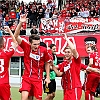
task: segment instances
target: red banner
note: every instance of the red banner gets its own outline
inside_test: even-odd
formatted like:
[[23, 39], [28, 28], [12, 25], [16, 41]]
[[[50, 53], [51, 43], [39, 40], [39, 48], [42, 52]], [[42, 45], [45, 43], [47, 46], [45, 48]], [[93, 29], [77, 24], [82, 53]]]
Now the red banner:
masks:
[[44, 18], [41, 20], [41, 24], [40, 29], [41, 30], [47, 33], [74, 33], [86, 31], [91, 31], [89, 32], [93, 31], [97, 31], [100, 30], [100, 18], [86, 18], [76, 17], [74, 18], [64, 18], [52, 19], [48, 19]]
[[[66, 46], [67, 45], [68, 45], [66, 41], [64, 40], [62, 36], [41, 36], [41, 41], [45, 42], [47, 45], [47, 46], [51, 44], [52, 43], [56, 44], [57, 50], [57, 55], [61, 57], [62, 55], [63, 57], [64, 52], [63, 51]], [[85, 49], [85, 44], [84, 39], [88, 36], [76, 36], [72, 37], [68, 37], [74, 44], [76, 46], [77, 50], [81, 57], [85, 57], [88, 56]], [[11, 41], [12, 43], [11, 37], [7, 36], [5, 36], [4, 39], [6, 44], [5, 49], [8, 49], [11, 45]], [[100, 51], [100, 36], [98, 35], [94, 35], [89, 37], [95, 37], [97, 40], [96, 46], [97, 46], [98, 51]], [[22, 49], [19, 47], [18, 47], [14, 55], [15, 56], [23, 56], [23, 54], [24, 54]], [[26, 41], [28, 41], [28, 36], [22, 36], [22, 38]]]

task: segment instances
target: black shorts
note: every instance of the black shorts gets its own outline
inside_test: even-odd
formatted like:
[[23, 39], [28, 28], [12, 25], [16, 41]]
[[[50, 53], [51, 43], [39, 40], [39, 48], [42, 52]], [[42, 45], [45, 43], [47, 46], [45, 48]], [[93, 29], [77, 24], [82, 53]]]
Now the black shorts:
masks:
[[51, 81], [48, 85], [48, 87], [46, 87], [46, 84], [43, 84], [44, 93], [50, 94], [51, 93], [55, 92], [56, 90], [56, 81], [54, 80], [49, 80]]

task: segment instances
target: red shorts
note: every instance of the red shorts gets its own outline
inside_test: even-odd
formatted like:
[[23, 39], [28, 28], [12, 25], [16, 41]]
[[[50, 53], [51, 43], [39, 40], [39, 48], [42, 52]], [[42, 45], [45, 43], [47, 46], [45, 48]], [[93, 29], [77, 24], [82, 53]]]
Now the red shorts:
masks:
[[42, 81], [37, 81], [39, 80], [35, 81], [31, 81], [23, 79], [22, 78], [22, 82], [21, 87], [19, 91], [21, 92], [24, 91], [28, 91], [29, 92], [29, 96], [33, 96], [38, 99], [41, 100], [42, 100]]
[[0, 100], [11, 100], [10, 89], [10, 85], [8, 84], [0, 84]]
[[86, 92], [88, 90], [92, 92], [95, 92], [99, 82], [99, 78], [100, 79], [97, 75], [93, 74], [88, 74], [86, 82]]
[[74, 88], [76, 89], [66, 90], [64, 94], [64, 99], [62, 100], [80, 100], [81, 98], [82, 93], [82, 89], [80, 88]]

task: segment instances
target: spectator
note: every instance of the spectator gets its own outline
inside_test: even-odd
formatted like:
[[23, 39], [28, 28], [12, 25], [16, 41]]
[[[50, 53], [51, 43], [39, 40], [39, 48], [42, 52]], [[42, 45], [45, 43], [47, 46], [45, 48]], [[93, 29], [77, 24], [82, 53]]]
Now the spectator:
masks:
[[80, 10], [77, 15], [83, 17], [83, 14], [84, 8], [80, 8]]
[[78, 15], [77, 14], [75, 10], [76, 9], [72, 9], [70, 13], [70, 17], [74, 17]]
[[56, 4], [55, 0], [52, 0], [51, 6], [51, 10], [53, 13], [56, 8]]
[[7, 9], [5, 4], [2, 4], [1, 7], [2, 11], [3, 11], [7, 13]]
[[14, 21], [12, 26], [10, 28], [12, 32], [13, 33], [14, 33], [17, 26], [17, 25], [16, 21]]
[[53, 15], [52, 16], [53, 19], [57, 19], [58, 17], [58, 12], [55, 8]]
[[26, 35], [26, 29], [27, 27], [26, 22], [23, 22], [22, 25], [20, 32], [20, 35]]
[[29, 20], [30, 18], [30, 27], [31, 29], [32, 22], [36, 27], [37, 25], [37, 20], [38, 14], [36, 8], [37, 7], [33, 7], [31, 12], [30, 13]]
[[30, 32], [32, 34], [30, 35], [34, 34], [38, 34], [38, 32], [35, 25], [32, 25], [32, 28]]
[[58, 10], [61, 10], [62, 6], [63, 0], [58, 0]]
[[94, 7], [91, 7], [90, 12], [89, 10], [90, 16], [91, 17], [95, 17], [97, 15], [95, 10]]
[[10, 19], [8, 14], [6, 14], [5, 19], [6, 25], [8, 25], [8, 22]]
[[10, 19], [16, 19], [16, 12], [13, 10], [11, 10], [9, 14], [10, 15]]
[[26, 35], [26, 30], [22, 29], [24, 28], [22, 27], [21, 26], [20, 35]]
[[46, 9], [44, 16], [44, 18], [46, 18], [47, 19], [52, 17], [52, 11], [51, 13], [50, 9]]
[[87, 7], [86, 6], [83, 12], [83, 16], [81, 16], [85, 18], [89, 17], [89, 11]]
[[42, 8], [40, 9], [39, 9], [37, 22], [38, 23], [38, 27], [39, 27], [41, 22], [41, 18], [44, 18], [44, 12]]
[[61, 9], [61, 16], [62, 18], [66, 18], [67, 15], [66, 12], [67, 11], [65, 7], [64, 7], [62, 11]]

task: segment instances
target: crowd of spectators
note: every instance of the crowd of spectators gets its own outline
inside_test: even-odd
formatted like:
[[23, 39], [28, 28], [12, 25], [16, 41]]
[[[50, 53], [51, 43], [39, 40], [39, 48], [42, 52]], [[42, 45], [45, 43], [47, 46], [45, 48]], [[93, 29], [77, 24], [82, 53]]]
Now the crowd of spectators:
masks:
[[[66, 0], [66, 3], [62, 5], [61, 6], [59, 10], [59, 5], [57, 5], [55, 1], [57, 0], [48, 0], [48, 3], [46, 4], [38, 3], [34, 1], [35, 2], [30, 2], [29, 4], [25, 4], [22, 0], [21, 4], [19, 1], [14, 1], [16, 0], [12, 1], [6, 0], [5, 2], [1, 2], [0, 7], [0, 20], [1, 26], [7, 25], [10, 26], [11, 30], [14, 32], [15, 29], [19, 21], [20, 15], [23, 14], [27, 13], [27, 17], [28, 19], [27, 23], [23, 23], [23, 25], [21, 29], [21, 35], [25, 35], [26, 33], [26, 29], [27, 27], [32, 28], [31, 33], [32, 34], [39, 34], [37, 33], [43, 34], [43, 32], [39, 32], [35, 29], [38, 28], [39, 28], [41, 22], [41, 18], [47, 18], [45, 19], [52, 18], [60, 18], [73, 17], [80, 16], [85, 18], [90, 17], [99, 17], [100, 15], [100, 0]], [[59, 3], [60, 0], [58, 0]]]

